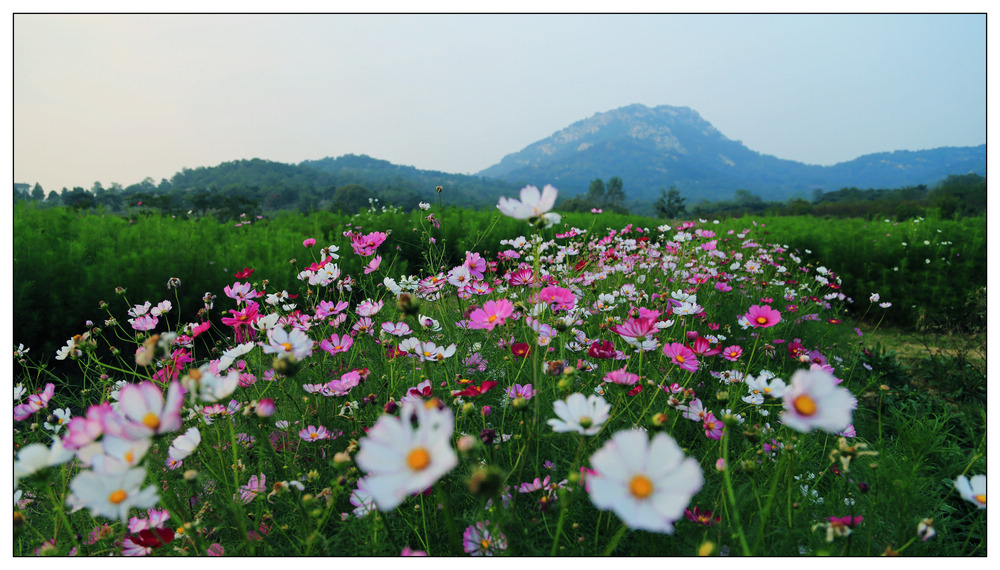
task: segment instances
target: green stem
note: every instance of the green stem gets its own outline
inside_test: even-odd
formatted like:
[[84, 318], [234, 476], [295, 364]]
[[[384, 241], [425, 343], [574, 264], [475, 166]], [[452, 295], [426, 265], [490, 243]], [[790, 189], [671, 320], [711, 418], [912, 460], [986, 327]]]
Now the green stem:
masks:
[[726, 489], [726, 494], [733, 512], [732, 519], [736, 528], [736, 533], [745, 556], [752, 556], [751, 551], [748, 545], [742, 526], [739, 511], [736, 502], [730, 474], [732, 466], [729, 460], [729, 431], [724, 429], [723, 436], [723, 457], [725, 465], [723, 472], [723, 476]]
[[623, 523], [620, 528], [611, 540], [608, 545], [603, 554], [603, 556], [610, 556], [628, 530], [628, 527]]

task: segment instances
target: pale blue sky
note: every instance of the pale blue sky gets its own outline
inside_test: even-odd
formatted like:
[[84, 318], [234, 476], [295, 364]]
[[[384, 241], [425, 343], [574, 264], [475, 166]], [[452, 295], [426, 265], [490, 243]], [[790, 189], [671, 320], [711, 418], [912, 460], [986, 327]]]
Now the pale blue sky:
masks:
[[114, 182], [127, 186], [149, 176], [158, 181], [182, 169], [253, 157], [292, 163], [353, 152], [429, 170], [474, 173], [580, 119], [632, 103], [691, 107], [725, 135], [759, 152], [813, 164], [832, 164], [874, 152], [985, 144], [986, 140], [986, 17], [980, 15], [89, 15], [19, 15], [14, 18], [14, 180], [41, 184], [47, 190]]

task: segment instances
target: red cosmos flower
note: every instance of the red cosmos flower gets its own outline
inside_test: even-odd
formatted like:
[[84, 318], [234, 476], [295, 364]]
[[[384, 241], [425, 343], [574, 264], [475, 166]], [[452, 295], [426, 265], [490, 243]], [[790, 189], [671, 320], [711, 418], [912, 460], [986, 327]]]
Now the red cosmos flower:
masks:
[[701, 511], [699, 507], [695, 506], [693, 509], [689, 508], [684, 509], [686, 518], [698, 524], [705, 526], [712, 526], [719, 523], [721, 520], [721, 516], [716, 514], [713, 518], [713, 511]]
[[140, 546], [151, 548], [156, 548], [170, 543], [174, 538], [175, 534], [173, 530], [169, 528], [154, 528], [150, 529], [145, 529], [130, 537], [134, 543]]
[[528, 356], [531, 352], [531, 348], [529, 344], [524, 342], [520, 342], [511, 344], [511, 351], [513, 355], [519, 357], [523, 358]]
[[602, 341], [596, 341], [592, 343], [588, 350], [588, 356], [600, 359], [608, 359], [616, 357], [617, 352], [612, 341], [608, 340], [604, 340]]
[[473, 397], [481, 395], [487, 392], [497, 385], [497, 381], [484, 381], [479, 387], [471, 383], [465, 390], [457, 391], [452, 391], [452, 396], [466, 396]]
[[243, 279], [248, 278], [256, 271], [253, 269], [248, 268], [250, 267], [246, 267], [241, 271], [233, 275], [238, 279]]

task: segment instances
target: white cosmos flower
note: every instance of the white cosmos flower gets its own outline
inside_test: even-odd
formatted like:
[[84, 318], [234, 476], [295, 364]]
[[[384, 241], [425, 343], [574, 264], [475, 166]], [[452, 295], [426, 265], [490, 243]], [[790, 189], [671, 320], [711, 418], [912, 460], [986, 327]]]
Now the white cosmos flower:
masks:
[[573, 393], [564, 400], [558, 400], [553, 403], [554, 410], [559, 419], [551, 418], [546, 422], [557, 432], [570, 432], [574, 431], [583, 435], [593, 435], [599, 432], [604, 423], [608, 419], [611, 407], [601, 396], [595, 395], [585, 396], [580, 393]]
[[54, 436], [52, 446], [47, 446], [41, 443], [32, 443], [22, 448], [17, 455], [14, 464], [15, 489], [20, 479], [31, 475], [46, 467], [63, 463], [73, 458], [74, 454], [72, 450], [65, 449], [59, 436]]
[[629, 528], [672, 534], [674, 521], [684, 515], [684, 510], [703, 485], [703, 476], [697, 461], [684, 455], [678, 444], [667, 434], [660, 432], [650, 441], [645, 431], [635, 429], [616, 433], [605, 445], [591, 456], [590, 463], [596, 474], [588, 475], [591, 502], [600, 509], [613, 511]]
[[795, 430], [806, 433], [816, 428], [834, 434], [841, 432], [851, 424], [852, 411], [856, 401], [847, 389], [838, 386], [835, 377], [830, 373], [820, 369], [798, 370], [792, 377], [783, 395], [784, 403], [784, 410], [781, 415], [782, 423]]
[[986, 484], [987, 480], [985, 475], [974, 475], [971, 480], [964, 475], [960, 475], [955, 482], [955, 487], [963, 498], [977, 506], [980, 509], [986, 509]]
[[200, 443], [201, 439], [200, 431], [195, 427], [191, 427], [183, 434], [175, 439], [170, 446], [168, 452], [168, 456], [174, 460], [182, 460], [189, 456]]
[[100, 516], [120, 519], [123, 525], [127, 523], [129, 510], [133, 508], [147, 509], [155, 506], [160, 501], [155, 486], [140, 489], [146, 474], [146, 469], [137, 468], [124, 471], [118, 474], [104, 474], [88, 470], [80, 472], [70, 483], [70, 488], [73, 494], [72, 504], [90, 509], [93, 516]]
[[[428, 488], [457, 465], [457, 456], [451, 445], [451, 439], [454, 429], [454, 418], [450, 407], [442, 410], [419, 403], [413, 404], [409, 403], [404, 405], [398, 418], [383, 414], [360, 442], [360, 449], [356, 457], [357, 465], [369, 475], [365, 478], [367, 490], [380, 511], [389, 512], [404, 501], [410, 494], [420, 492]], [[410, 422], [416, 418], [416, 427]]]
[[500, 196], [497, 207], [502, 213], [516, 219], [527, 219], [540, 217], [550, 211], [554, 205], [558, 190], [550, 185], [546, 185], [540, 193], [536, 186], [526, 186], [520, 190], [520, 200]]

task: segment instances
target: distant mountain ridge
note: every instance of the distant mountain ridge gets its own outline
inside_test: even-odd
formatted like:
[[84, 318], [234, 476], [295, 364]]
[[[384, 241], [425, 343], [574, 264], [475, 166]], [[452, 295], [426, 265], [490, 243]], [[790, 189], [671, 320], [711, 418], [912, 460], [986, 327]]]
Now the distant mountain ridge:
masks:
[[664, 106], [651, 107], [634, 104], [584, 119], [503, 158], [500, 162], [477, 173], [481, 176], [518, 183], [550, 183], [564, 191], [574, 194], [586, 191], [590, 181], [596, 178], [622, 177], [629, 199], [644, 201], [655, 200], [660, 188], [675, 186], [688, 198], [718, 200], [731, 198], [736, 189], [748, 190], [769, 201], [782, 200], [795, 196], [808, 197], [815, 188], [831, 191], [845, 187], [889, 188], [936, 183], [951, 174], [986, 173], [986, 147], [944, 147], [930, 150], [875, 153], [830, 166], [809, 165], [755, 152], [738, 141], [730, 140], [691, 108]]

